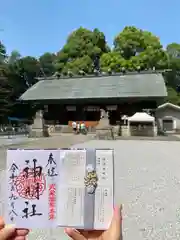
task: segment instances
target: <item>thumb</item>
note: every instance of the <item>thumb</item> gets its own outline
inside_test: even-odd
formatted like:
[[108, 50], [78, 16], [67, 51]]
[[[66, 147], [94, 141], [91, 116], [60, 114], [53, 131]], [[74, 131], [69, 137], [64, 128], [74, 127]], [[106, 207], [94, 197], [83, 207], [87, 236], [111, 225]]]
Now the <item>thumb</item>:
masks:
[[112, 236], [113, 234], [114, 239], [121, 239], [122, 231], [122, 205], [119, 206], [121, 207], [115, 207], [114, 210], [114, 214], [112, 220], [112, 221], [108, 230], [108, 231]]
[[86, 238], [82, 235], [81, 234], [78, 230], [70, 228], [66, 228], [65, 231], [65, 232], [71, 239], [76, 240], [86, 240]]
[[5, 222], [4, 224], [4, 220], [1, 216], [0, 218], [0, 231], [3, 227], [4, 229]]
[[6, 227], [0, 230], [0, 239], [2, 240], [6, 240], [10, 238], [16, 233], [16, 229], [11, 226], [4, 226]]

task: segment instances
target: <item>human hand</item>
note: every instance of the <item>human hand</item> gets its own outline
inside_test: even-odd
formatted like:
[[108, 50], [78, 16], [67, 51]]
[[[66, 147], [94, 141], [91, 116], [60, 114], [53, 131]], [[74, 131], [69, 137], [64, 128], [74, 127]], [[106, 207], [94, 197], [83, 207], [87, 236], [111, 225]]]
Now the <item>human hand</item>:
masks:
[[25, 240], [26, 238], [27, 233], [28, 235], [29, 230], [25, 229], [17, 229], [10, 225], [5, 225], [4, 221], [2, 217], [0, 217], [0, 240]]
[[91, 231], [79, 230], [68, 228], [65, 229], [65, 232], [71, 239], [76, 240], [122, 240], [122, 206], [118, 207], [115, 207], [114, 209], [114, 213], [112, 221], [109, 228], [108, 229], [104, 231], [100, 230], [93, 230]]

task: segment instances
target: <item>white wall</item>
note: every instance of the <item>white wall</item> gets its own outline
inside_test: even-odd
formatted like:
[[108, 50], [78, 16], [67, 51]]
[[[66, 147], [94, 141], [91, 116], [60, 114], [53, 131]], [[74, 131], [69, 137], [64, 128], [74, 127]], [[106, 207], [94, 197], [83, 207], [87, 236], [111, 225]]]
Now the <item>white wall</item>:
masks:
[[159, 109], [157, 110], [156, 113], [157, 126], [161, 128], [162, 130], [162, 120], [165, 119], [172, 119], [173, 121], [173, 125], [174, 131], [176, 130], [180, 130], [180, 110], [177, 110], [173, 108], [167, 107], [163, 107], [165, 108]]

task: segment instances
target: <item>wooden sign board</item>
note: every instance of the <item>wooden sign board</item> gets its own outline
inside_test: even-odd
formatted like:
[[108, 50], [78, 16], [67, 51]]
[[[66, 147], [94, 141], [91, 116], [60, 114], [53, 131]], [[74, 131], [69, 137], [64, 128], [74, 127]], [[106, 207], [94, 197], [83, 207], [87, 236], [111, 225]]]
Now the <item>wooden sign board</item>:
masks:
[[68, 106], [66, 107], [67, 111], [76, 111], [76, 106]]
[[98, 106], [88, 106], [83, 109], [86, 111], [91, 112], [100, 111], [100, 107]]

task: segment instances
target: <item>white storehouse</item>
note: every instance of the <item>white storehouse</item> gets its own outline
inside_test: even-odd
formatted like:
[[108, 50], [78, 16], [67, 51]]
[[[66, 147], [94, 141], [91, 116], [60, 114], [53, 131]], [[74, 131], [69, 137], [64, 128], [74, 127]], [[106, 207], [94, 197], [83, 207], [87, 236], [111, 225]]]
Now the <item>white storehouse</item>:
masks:
[[159, 106], [156, 111], [156, 117], [157, 127], [161, 130], [163, 130], [167, 132], [172, 133], [180, 132], [180, 106], [175, 105], [170, 103], [164, 103], [164, 104]]

